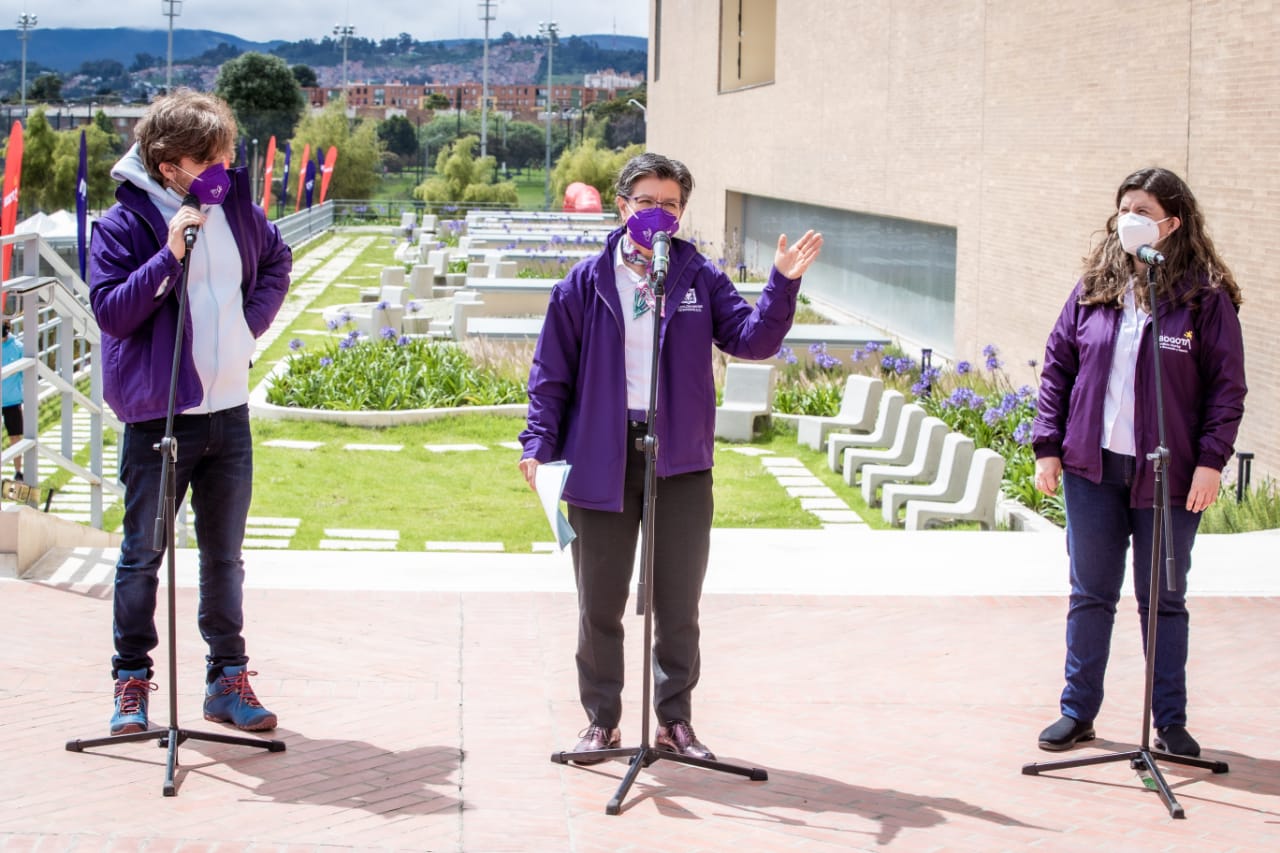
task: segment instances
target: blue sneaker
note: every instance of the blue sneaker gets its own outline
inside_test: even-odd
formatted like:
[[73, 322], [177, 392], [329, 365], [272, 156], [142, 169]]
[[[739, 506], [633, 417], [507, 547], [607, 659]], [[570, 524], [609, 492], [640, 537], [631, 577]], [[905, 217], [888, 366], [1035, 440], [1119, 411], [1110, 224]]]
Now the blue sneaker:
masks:
[[249, 676], [257, 676], [256, 672], [247, 671], [245, 666], [224, 667], [222, 674], [209, 685], [204, 703], [204, 716], [207, 721], [230, 723], [240, 729], [250, 731], [261, 731], [274, 729], [277, 725], [277, 716], [263, 707], [257, 698], [249, 682]]
[[117, 735], [135, 733], [146, 731], [149, 727], [147, 712], [149, 692], [156, 689], [156, 685], [147, 681], [147, 670], [119, 670], [114, 689], [114, 710], [110, 723], [110, 735]]

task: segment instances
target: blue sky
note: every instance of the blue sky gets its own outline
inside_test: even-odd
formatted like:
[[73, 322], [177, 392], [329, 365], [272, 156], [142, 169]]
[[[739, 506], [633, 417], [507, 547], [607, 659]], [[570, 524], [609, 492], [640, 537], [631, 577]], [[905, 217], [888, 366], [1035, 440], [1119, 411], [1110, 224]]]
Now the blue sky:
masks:
[[[379, 40], [406, 32], [420, 41], [483, 36], [477, 0], [266, 0], [182, 0], [180, 15], [173, 20], [175, 28], [219, 30], [254, 41], [317, 39], [331, 34], [335, 24], [348, 23], [356, 28], [356, 36]], [[562, 34], [613, 33], [647, 37], [648, 0], [495, 0], [490, 32], [494, 37], [507, 30], [517, 35], [536, 35], [540, 21], [555, 20]], [[108, 27], [169, 28], [162, 0], [123, 0], [113, 3], [68, 2], [61, 0], [24, 0], [13, 13], [14, 21], [22, 10], [37, 16], [39, 28], [71, 27], [86, 28]]]

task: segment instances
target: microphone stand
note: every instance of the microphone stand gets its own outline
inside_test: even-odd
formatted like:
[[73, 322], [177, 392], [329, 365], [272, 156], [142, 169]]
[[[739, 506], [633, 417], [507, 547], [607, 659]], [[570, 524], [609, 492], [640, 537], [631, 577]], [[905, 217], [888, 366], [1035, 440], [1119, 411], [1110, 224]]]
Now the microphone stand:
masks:
[[1166, 584], [1170, 592], [1178, 589], [1172, 527], [1171, 501], [1165, 478], [1170, 456], [1166, 441], [1162, 381], [1160, 342], [1156, 296], [1156, 264], [1149, 261], [1163, 261], [1161, 256], [1151, 251], [1147, 256], [1147, 281], [1151, 311], [1150, 318], [1154, 348], [1154, 365], [1159, 446], [1145, 457], [1152, 462], [1154, 477], [1152, 550], [1149, 578], [1144, 703], [1140, 746], [1136, 749], [1084, 758], [1025, 764], [1022, 769], [1023, 775], [1036, 775], [1040, 772], [1128, 760], [1132, 769], [1153, 783], [1173, 819], [1185, 819], [1185, 812], [1162, 775], [1157, 760], [1211, 770], [1216, 774], [1228, 773], [1228, 763], [1153, 750], [1150, 745], [1151, 709], [1154, 688], [1161, 566], [1160, 553], [1163, 540]]
[[179, 728], [177, 721], [176, 600], [175, 588], [176, 560], [175, 526], [176, 512], [176, 466], [178, 451], [174, 430], [177, 385], [188, 299], [189, 260], [196, 236], [193, 229], [185, 233], [186, 251], [182, 260], [178, 313], [164, 436], [154, 447], [162, 456], [160, 494], [154, 528], [154, 551], [165, 550], [167, 567], [168, 647], [168, 693], [169, 727], [97, 738], [69, 740], [65, 745], [66, 751], [81, 752], [87, 748], [134, 741], [157, 740], [161, 748], [168, 748], [163, 794], [167, 797], [177, 796], [175, 773], [178, 762], [177, 747], [187, 739], [260, 748], [273, 752], [285, 752], [286, 744], [281, 740], [244, 737]]
[[551, 754], [551, 762], [565, 764], [583, 754], [595, 759], [630, 757], [629, 767], [613, 797], [608, 802], [605, 810], [608, 815], [620, 815], [622, 802], [642, 769], [661, 759], [747, 777], [753, 781], [767, 781], [767, 770], [694, 757], [656, 748], [650, 742], [649, 737], [653, 635], [653, 573], [656, 497], [658, 439], [655, 433], [657, 391], [662, 319], [664, 315], [666, 271], [654, 271], [653, 286], [655, 301], [646, 436], [636, 440], [637, 448], [645, 453], [645, 475], [644, 500], [641, 524], [641, 566], [637, 592], [637, 612], [644, 614], [643, 627], [644, 647], [642, 683], [641, 740], [639, 745], [583, 753], [564, 751]]

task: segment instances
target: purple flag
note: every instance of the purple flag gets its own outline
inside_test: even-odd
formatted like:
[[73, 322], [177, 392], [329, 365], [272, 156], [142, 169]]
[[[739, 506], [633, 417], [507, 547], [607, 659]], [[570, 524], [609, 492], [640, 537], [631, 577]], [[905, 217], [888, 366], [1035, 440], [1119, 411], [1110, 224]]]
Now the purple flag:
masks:
[[309, 159], [306, 165], [305, 180], [304, 184], [305, 188], [305, 204], [308, 209], [312, 207], [313, 192], [315, 181], [316, 166], [315, 162]]
[[239, 160], [238, 164], [232, 164], [243, 167], [248, 165], [248, 156], [247, 143], [245, 139], [241, 137], [239, 148]]
[[281, 210], [285, 209], [290, 183], [289, 185], [291, 154], [291, 143], [286, 141], [285, 146], [283, 170], [280, 201]]
[[77, 239], [79, 266], [81, 279], [85, 279], [86, 271], [86, 250], [88, 193], [87, 180], [87, 146], [85, 130], [82, 130], [80, 136], [79, 161], [76, 189]]

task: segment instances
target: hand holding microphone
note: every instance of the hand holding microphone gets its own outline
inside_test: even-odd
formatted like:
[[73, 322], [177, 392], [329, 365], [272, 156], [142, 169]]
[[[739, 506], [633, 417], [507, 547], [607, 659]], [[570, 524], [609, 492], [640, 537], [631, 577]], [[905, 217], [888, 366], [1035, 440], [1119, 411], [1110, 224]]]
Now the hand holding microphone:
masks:
[[208, 218], [200, 209], [200, 201], [193, 195], [188, 193], [179, 209], [170, 222], [167, 244], [175, 256], [180, 260], [184, 258], [187, 251], [193, 247], [200, 228]]

